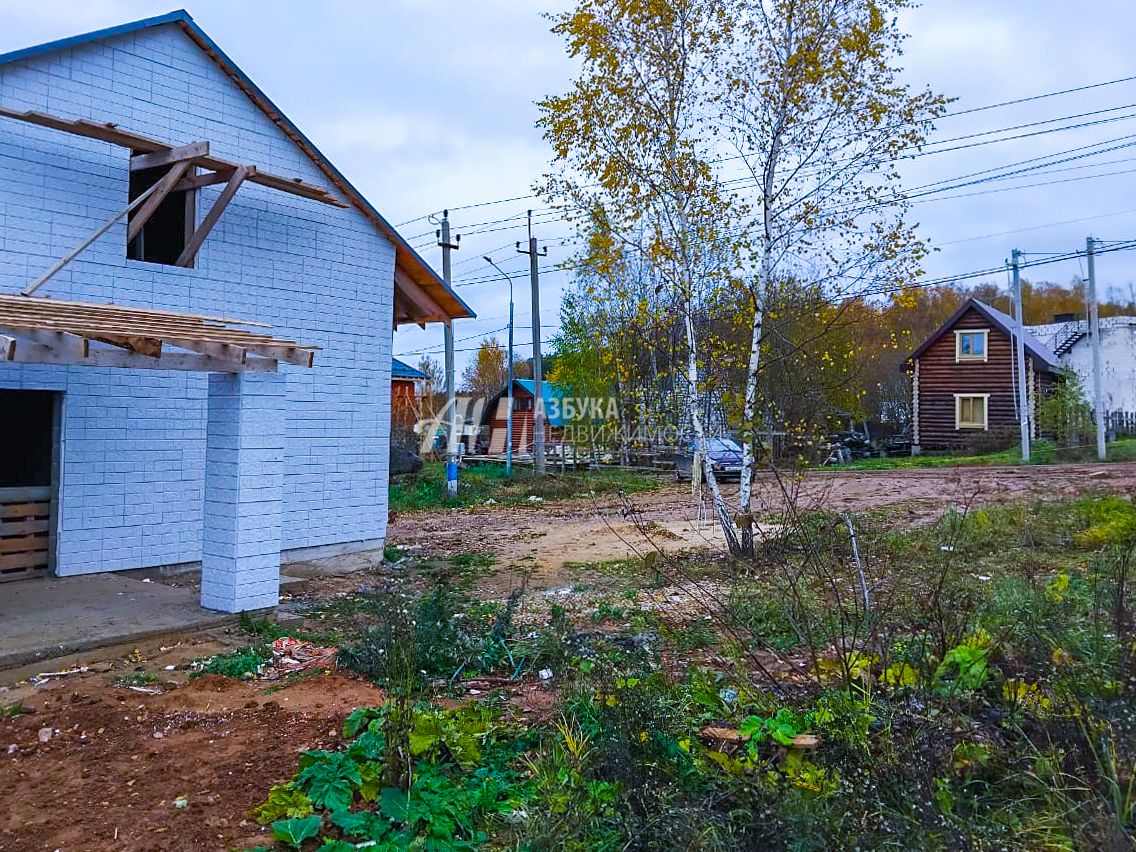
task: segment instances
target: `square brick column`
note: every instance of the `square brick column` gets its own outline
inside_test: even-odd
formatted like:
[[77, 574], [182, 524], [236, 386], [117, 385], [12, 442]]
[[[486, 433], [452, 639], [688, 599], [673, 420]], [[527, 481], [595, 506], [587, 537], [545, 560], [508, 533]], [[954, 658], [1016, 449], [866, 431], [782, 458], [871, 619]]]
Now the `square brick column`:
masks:
[[218, 373], [209, 375], [204, 497], [201, 605], [207, 609], [236, 612], [277, 606], [279, 599], [279, 589], [284, 458], [285, 376], [279, 373]]

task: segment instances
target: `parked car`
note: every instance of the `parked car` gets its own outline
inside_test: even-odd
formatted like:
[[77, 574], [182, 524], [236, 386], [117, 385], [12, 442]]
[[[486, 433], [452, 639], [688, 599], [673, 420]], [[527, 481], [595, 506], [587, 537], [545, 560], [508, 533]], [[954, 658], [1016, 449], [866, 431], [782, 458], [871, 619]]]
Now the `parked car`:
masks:
[[[707, 457], [703, 464], [710, 463], [717, 479], [740, 479], [741, 475], [743, 450], [737, 442], [730, 438], [707, 438]], [[675, 453], [675, 479], [691, 479], [693, 475], [694, 456], [698, 449], [697, 442], [691, 442], [688, 447]]]

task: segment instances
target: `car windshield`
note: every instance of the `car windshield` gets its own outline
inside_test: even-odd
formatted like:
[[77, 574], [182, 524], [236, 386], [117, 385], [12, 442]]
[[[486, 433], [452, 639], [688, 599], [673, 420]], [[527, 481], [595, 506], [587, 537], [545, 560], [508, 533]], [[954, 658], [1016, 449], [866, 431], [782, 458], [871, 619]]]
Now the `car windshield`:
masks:
[[740, 446], [732, 440], [727, 438], [707, 439], [707, 451], [712, 454], [717, 453], [741, 453], [742, 451]]

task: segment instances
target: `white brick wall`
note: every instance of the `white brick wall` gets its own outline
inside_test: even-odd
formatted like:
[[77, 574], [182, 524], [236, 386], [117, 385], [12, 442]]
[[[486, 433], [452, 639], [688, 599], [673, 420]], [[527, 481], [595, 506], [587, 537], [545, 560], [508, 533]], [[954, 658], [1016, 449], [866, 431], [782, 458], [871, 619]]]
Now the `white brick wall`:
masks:
[[267, 608], [278, 604], [281, 542], [285, 443], [283, 426], [287, 415], [286, 374], [210, 374], [208, 392], [201, 602], [203, 607], [229, 612]]
[[[282, 531], [284, 549], [381, 539], [385, 536], [394, 247], [361, 215], [246, 183], [204, 245], [196, 269], [187, 270], [125, 260], [125, 224], [117, 225], [40, 292], [44, 295], [191, 311], [271, 323], [273, 333], [321, 347], [314, 370], [283, 366], [288, 371]], [[58, 555], [59, 574], [74, 574], [193, 561], [201, 559], [207, 377], [200, 374], [0, 364], [0, 387], [64, 390]], [[328, 181], [298, 148], [173, 24], [0, 67], [0, 104], [111, 123], [180, 144], [208, 139], [215, 155], [325, 186]], [[0, 292], [18, 290], [128, 202], [128, 150], [0, 118]], [[200, 190], [197, 216], [202, 217], [220, 189]]]

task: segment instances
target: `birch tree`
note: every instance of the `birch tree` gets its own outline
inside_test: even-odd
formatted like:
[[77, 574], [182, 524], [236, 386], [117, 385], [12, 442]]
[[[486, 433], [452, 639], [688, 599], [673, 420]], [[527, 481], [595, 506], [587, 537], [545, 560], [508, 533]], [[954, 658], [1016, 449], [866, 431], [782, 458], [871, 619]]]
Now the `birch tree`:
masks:
[[[553, 31], [564, 37], [569, 55], [580, 63], [581, 71], [568, 93], [543, 99], [539, 124], [556, 154], [556, 167], [543, 193], [592, 235], [584, 260], [602, 273], [628, 250], [642, 253], [655, 269], [685, 329], [689, 414], [696, 443], [706, 452], [706, 433], [698, 403], [701, 385], [694, 313], [712, 288], [724, 286], [735, 265], [725, 232], [733, 219], [731, 194], [723, 191], [711, 166], [716, 142], [714, 112], [719, 96], [720, 64], [730, 48], [737, 12], [734, 4], [725, 0], [581, 0], [575, 9], [553, 17]], [[732, 519], [711, 467], [705, 468], [715, 514], [731, 551], [738, 547]]]
[[[878, 292], [882, 283], [906, 282], [916, 275], [926, 250], [908, 219], [897, 166], [903, 156], [916, 152], [948, 101], [929, 91], [913, 92], [899, 80], [903, 40], [897, 16], [912, 4], [909, 0], [762, 0], [748, 4], [735, 24], [735, 50], [724, 71], [722, 109], [723, 135], [735, 147], [730, 161], [741, 171], [735, 179], [754, 188], [745, 230], [750, 236], [746, 279], [752, 322], [742, 417], [746, 432], [738, 512], [747, 517], [751, 511], [755, 459], [753, 433], [758, 424], [758, 382], [767, 296], [784, 280], [798, 280], [820, 289], [826, 301]], [[743, 527], [742, 550], [752, 555], [752, 533]]]

